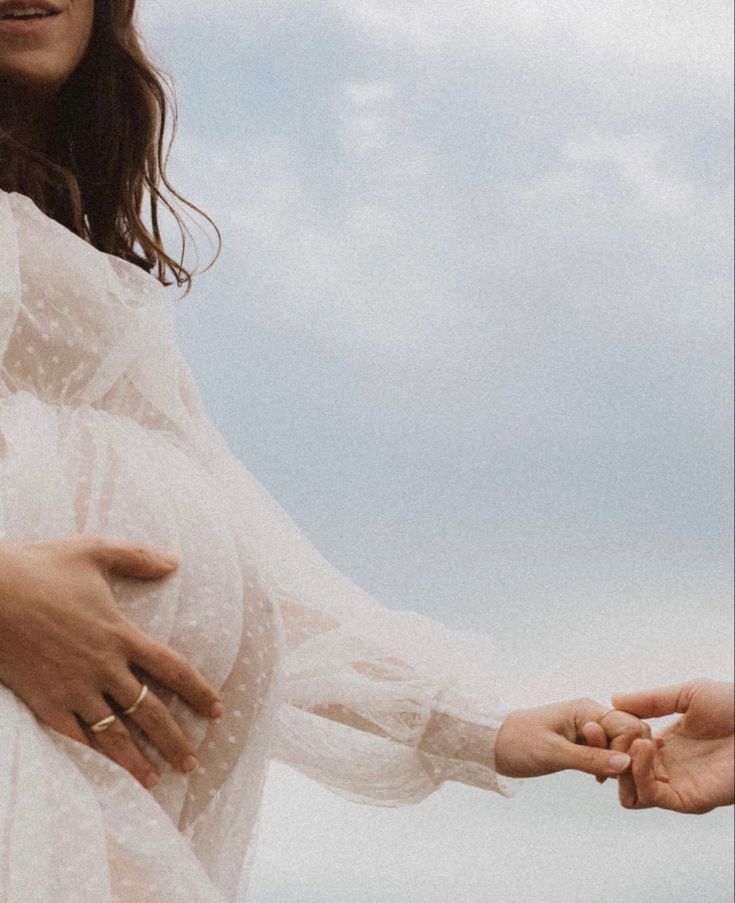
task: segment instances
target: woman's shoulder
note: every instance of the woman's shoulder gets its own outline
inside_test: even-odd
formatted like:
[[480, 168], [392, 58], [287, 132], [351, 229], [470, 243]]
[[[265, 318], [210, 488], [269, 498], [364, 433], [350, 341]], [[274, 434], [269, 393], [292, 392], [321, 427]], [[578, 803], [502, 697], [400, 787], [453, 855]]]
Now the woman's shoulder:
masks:
[[5, 233], [10, 228], [14, 229], [19, 253], [23, 253], [24, 248], [31, 251], [34, 246], [56, 249], [59, 260], [63, 259], [68, 267], [75, 260], [88, 271], [111, 273], [129, 289], [133, 289], [147, 296], [163, 287], [156, 277], [130, 262], [103, 251], [40, 209], [33, 199], [24, 194], [0, 190], [0, 227], [5, 220]]
[[0, 189], [0, 217], [7, 217], [12, 216], [16, 218], [33, 219], [41, 220], [44, 219], [51, 221], [50, 217], [43, 213], [32, 199], [24, 194], [17, 192]]
[[0, 189], [0, 199], [4, 200], [6, 204], [12, 203], [18, 205], [29, 205], [34, 207], [36, 206], [32, 200], [27, 196], [18, 192], [7, 191], [1, 188]]

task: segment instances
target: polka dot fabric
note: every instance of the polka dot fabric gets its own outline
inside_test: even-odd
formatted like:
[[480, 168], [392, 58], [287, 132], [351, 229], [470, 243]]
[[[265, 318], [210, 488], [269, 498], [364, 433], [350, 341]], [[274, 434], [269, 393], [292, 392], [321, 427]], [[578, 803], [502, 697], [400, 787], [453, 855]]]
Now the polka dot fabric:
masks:
[[142, 543], [180, 556], [182, 566], [167, 579], [151, 582], [117, 580], [111, 585], [123, 613], [150, 635], [184, 655], [222, 692], [226, 714], [215, 723], [199, 717], [167, 689], [148, 681], [196, 745], [200, 768], [187, 777], [173, 771], [132, 721], [128, 725], [163, 777], [151, 793], [107, 757], [43, 726], [11, 691], [0, 684], [0, 869], [7, 903], [144, 903], [224, 903], [244, 892], [268, 762], [276, 757], [352, 800], [383, 805], [416, 803], [451, 778], [508, 795], [514, 787], [495, 775], [491, 750], [506, 710], [494, 693], [492, 676], [474, 662], [472, 638], [450, 631], [414, 613], [386, 610], [326, 562], [270, 495], [233, 455], [207, 416], [197, 386], [176, 344], [173, 301], [156, 280], [133, 265], [98, 251], [48, 217], [23, 195], [0, 192], [0, 538], [34, 541], [90, 533]]

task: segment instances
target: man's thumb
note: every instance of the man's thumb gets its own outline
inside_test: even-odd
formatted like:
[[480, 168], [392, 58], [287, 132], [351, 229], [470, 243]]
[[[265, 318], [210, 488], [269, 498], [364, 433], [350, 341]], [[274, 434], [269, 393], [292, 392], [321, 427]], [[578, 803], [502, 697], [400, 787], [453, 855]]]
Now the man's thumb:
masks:
[[561, 739], [557, 751], [557, 760], [558, 770], [573, 769], [603, 778], [616, 777], [627, 770], [631, 762], [630, 756], [624, 753], [575, 744]]
[[613, 698], [613, 705], [617, 708], [643, 718], [660, 717], [675, 713], [686, 713], [694, 686], [694, 682], [682, 684], [625, 694], [616, 694]]
[[93, 560], [110, 572], [122, 577], [157, 578], [165, 576], [177, 568], [180, 562], [176, 557], [162, 553], [154, 549], [138, 545], [116, 542], [95, 537], [91, 542], [90, 554]]

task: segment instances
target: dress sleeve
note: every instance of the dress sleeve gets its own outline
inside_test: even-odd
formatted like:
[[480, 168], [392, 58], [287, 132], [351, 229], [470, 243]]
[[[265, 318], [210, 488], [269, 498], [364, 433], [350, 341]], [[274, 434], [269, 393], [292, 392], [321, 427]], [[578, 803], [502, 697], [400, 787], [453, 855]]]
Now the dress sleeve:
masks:
[[197, 385], [183, 357], [178, 366], [182, 402], [194, 423], [198, 459], [222, 481], [236, 508], [241, 535], [281, 611], [286, 646], [277, 734], [273, 755], [349, 799], [383, 805], [398, 805], [422, 800], [449, 779], [512, 796], [519, 782], [497, 776], [494, 765], [494, 740], [508, 709], [497, 696], [494, 677], [479, 658], [473, 636], [453, 631], [416, 613], [391, 610], [381, 606], [322, 557], [281, 507], [234, 456], [206, 414]]

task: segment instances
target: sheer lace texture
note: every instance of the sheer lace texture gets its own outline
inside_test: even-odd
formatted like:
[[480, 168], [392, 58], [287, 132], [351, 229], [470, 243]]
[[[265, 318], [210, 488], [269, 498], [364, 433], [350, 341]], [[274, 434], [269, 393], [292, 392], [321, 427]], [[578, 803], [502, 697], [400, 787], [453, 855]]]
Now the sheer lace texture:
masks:
[[153, 792], [145, 792], [129, 774], [102, 755], [45, 727], [7, 688], [0, 686], [0, 876], [8, 902], [232, 901], [245, 886], [268, 761], [277, 757], [341, 794], [358, 801], [392, 806], [421, 800], [449, 778], [510, 795], [514, 782], [499, 779], [493, 768], [493, 740], [507, 711], [494, 692], [492, 675], [472, 655], [472, 638], [449, 630], [417, 614], [384, 609], [325, 560], [270, 495], [236, 459], [206, 414], [196, 383], [175, 341], [175, 303], [155, 280], [131, 264], [99, 252], [49, 218], [24, 196], [0, 192], [0, 538], [35, 541], [89, 532], [145, 544], [179, 555], [183, 565], [165, 581], [115, 581], [112, 588], [124, 613], [149, 634], [187, 657], [223, 694], [227, 712], [216, 724], [197, 717], [178, 697], [150, 682], [196, 745], [201, 767], [190, 777], [173, 772], [134, 724], [128, 724], [164, 778]]

